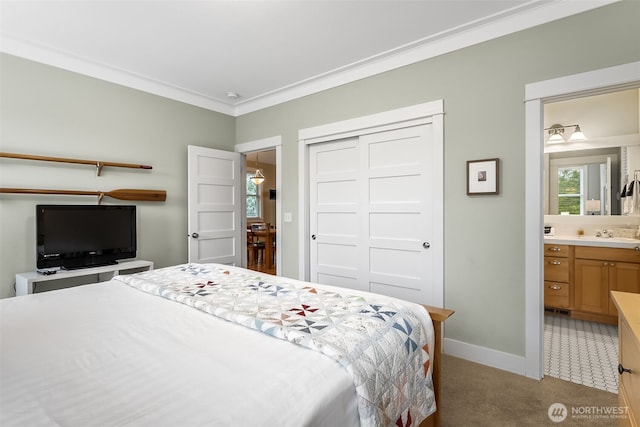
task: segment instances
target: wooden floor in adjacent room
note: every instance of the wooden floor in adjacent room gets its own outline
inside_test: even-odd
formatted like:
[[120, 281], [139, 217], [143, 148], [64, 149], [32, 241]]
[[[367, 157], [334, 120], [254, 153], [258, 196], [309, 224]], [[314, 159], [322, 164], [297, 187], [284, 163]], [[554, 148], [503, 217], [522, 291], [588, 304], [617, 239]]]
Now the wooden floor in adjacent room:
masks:
[[247, 264], [247, 268], [251, 270], [257, 271], [268, 274], [275, 275], [276, 273], [276, 267], [274, 263], [271, 267], [269, 267], [264, 263], [259, 260], [257, 261], [259, 262], [250, 262]]

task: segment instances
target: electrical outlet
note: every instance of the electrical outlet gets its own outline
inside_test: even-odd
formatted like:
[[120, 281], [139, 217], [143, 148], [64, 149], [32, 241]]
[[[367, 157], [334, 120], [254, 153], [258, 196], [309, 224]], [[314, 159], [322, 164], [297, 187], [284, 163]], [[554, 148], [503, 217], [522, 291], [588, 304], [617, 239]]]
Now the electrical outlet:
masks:
[[292, 222], [292, 213], [290, 212], [285, 212], [284, 215], [284, 222]]

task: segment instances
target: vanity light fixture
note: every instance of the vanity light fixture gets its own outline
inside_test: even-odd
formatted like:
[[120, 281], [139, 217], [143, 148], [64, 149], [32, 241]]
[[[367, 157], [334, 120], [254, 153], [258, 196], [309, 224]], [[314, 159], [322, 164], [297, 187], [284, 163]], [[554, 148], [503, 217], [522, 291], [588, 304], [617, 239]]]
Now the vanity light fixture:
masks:
[[569, 142], [579, 141], [583, 141], [587, 139], [583, 132], [581, 130], [579, 125], [575, 125], [575, 129], [569, 139]]
[[574, 131], [571, 135], [568, 140], [570, 142], [583, 141], [587, 139], [583, 132], [581, 131], [580, 126], [576, 124], [568, 125], [555, 124], [550, 127], [543, 130], [548, 131], [549, 137], [547, 141], [548, 144], [561, 143], [565, 142], [563, 135], [566, 128], [574, 127]]

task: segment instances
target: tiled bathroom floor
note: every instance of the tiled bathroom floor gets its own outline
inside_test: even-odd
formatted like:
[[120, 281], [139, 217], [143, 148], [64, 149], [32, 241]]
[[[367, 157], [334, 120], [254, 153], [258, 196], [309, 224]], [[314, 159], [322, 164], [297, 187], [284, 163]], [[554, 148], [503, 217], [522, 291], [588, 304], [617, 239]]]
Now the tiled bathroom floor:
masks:
[[617, 371], [618, 357], [618, 335], [617, 326], [573, 319], [562, 316], [545, 314], [544, 346], [545, 375], [611, 392], [618, 393], [618, 375]]

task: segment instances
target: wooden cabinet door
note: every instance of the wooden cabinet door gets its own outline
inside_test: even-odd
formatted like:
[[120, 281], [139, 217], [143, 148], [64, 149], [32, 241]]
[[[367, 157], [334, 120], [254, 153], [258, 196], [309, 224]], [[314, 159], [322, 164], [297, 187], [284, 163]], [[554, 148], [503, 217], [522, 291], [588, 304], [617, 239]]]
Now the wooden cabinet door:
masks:
[[595, 260], [575, 259], [575, 310], [601, 314], [609, 314], [609, 263], [605, 261]]
[[[609, 290], [633, 293], [640, 293], [640, 264], [634, 263], [612, 262], [609, 265]], [[618, 313], [612, 300], [608, 296], [608, 313], [617, 317]]]

